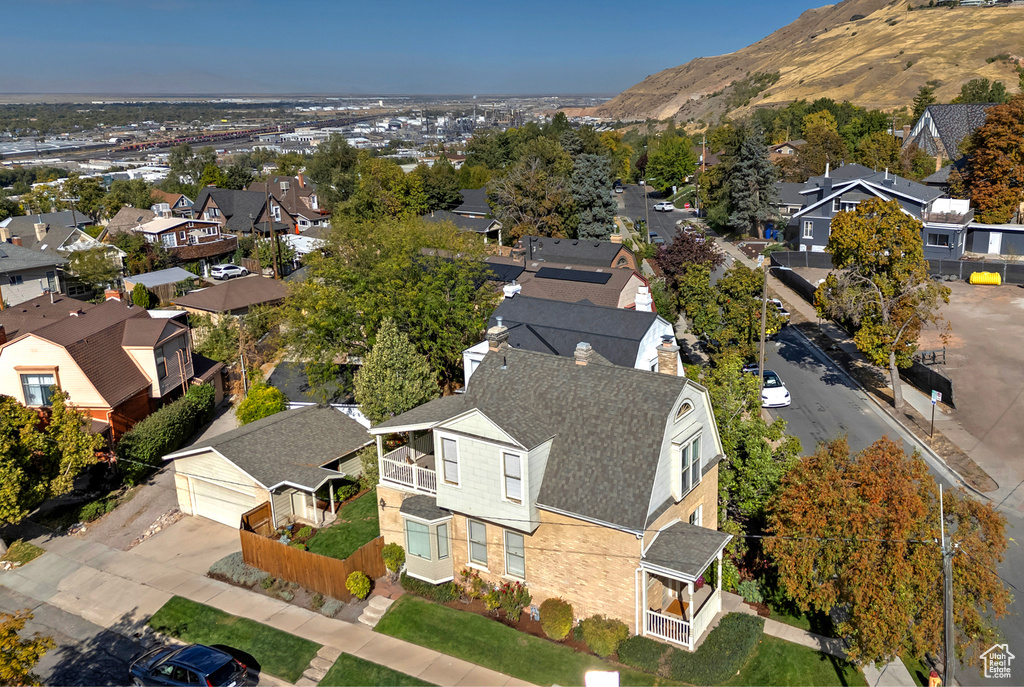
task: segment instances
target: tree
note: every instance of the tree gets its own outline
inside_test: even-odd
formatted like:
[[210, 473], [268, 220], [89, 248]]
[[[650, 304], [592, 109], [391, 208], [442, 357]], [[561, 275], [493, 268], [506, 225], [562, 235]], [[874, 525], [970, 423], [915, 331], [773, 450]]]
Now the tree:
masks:
[[9, 217], [16, 216], [21, 214], [21, 210], [18, 204], [6, 197], [0, 189], [0, 221], [8, 218]]
[[557, 140], [542, 136], [530, 140], [519, 145], [516, 149], [515, 153], [519, 162], [528, 165], [537, 160], [541, 169], [550, 174], [561, 177], [570, 177], [573, 171], [573, 159], [565, 150]]
[[912, 142], [900, 155], [900, 164], [903, 176], [916, 180], [920, 180], [937, 171], [935, 158], [931, 156], [919, 147], [916, 142]]
[[928, 106], [932, 105], [936, 102], [936, 98], [934, 94], [935, 89], [927, 85], [921, 85], [919, 90], [913, 101], [912, 117], [915, 122], [919, 120], [924, 113]]
[[358, 218], [369, 219], [392, 217], [417, 216], [424, 214], [427, 210], [428, 201], [420, 177], [416, 175], [406, 175], [401, 168], [393, 161], [381, 158], [365, 158], [358, 166], [358, 187], [346, 205], [346, 210]]
[[426, 197], [427, 209], [431, 211], [438, 210], [448, 210], [459, 204], [462, 200], [459, 183], [458, 173], [446, 156], [442, 155], [429, 167], [423, 164], [417, 165], [412, 174], [419, 176]]
[[330, 211], [345, 201], [354, 193], [357, 183], [355, 172], [358, 162], [358, 152], [350, 146], [345, 138], [338, 134], [331, 134], [328, 139], [319, 145], [306, 164], [306, 175], [317, 184], [317, 191], [320, 202]]
[[198, 180], [198, 185], [200, 188], [208, 186], [213, 186], [219, 188], [225, 188], [227, 183], [227, 178], [223, 171], [214, 163], [210, 163], [205, 166]]
[[105, 191], [99, 180], [95, 178], [83, 178], [77, 173], [73, 173], [63, 182], [57, 205], [59, 209], [74, 209], [80, 216], [85, 215], [94, 223], [98, 221], [104, 210], [103, 203]]
[[82, 469], [96, 462], [96, 453], [102, 449], [105, 440], [100, 436], [86, 432], [87, 418], [68, 404], [68, 395], [55, 389], [50, 399], [50, 408], [41, 410], [27, 408], [9, 396], [0, 396], [0, 473], [3, 477], [0, 493], [0, 522], [11, 524], [18, 523], [46, 499], [69, 492], [74, 480]]
[[170, 266], [171, 260], [163, 245], [151, 243], [139, 234], [129, 233], [118, 233], [113, 238], [113, 244], [126, 253], [124, 264], [128, 274], [135, 275], [163, 269]]
[[575, 228], [575, 205], [566, 181], [562, 178], [544, 171], [537, 159], [517, 165], [502, 176], [492, 179], [488, 184], [488, 197], [496, 218], [502, 223], [506, 240], [513, 242], [523, 235], [538, 235], [564, 238], [570, 236]]
[[0, 611], [0, 684], [18, 686], [42, 685], [37, 675], [32, 672], [41, 657], [56, 646], [53, 639], [36, 631], [30, 638], [22, 636], [26, 623], [34, 617], [30, 610], [26, 609], [12, 614]]
[[981, 222], [1004, 223], [1012, 221], [1016, 213], [1019, 220], [1021, 203], [1024, 199], [1024, 95], [1018, 95], [1008, 103], [987, 109], [986, 123], [972, 134], [969, 145], [970, 153], [964, 174], [964, 183]]
[[236, 416], [242, 426], [283, 411], [287, 409], [287, 399], [280, 390], [265, 383], [257, 383], [250, 388], [245, 398], [241, 402], [236, 410]]
[[829, 111], [825, 110], [808, 115], [804, 120], [804, 136], [806, 143], [798, 149], [797, 155], [801, 169], [805, 177], [823, 174], [828, 164], [834, 167], [840, 166], [849, 156], [849, 152], [844, 141], [839, 134], [835, 117]]
[[884, 131], [879, 131], [870, 134], [861, 139], [857, 146], [857, 159], [860, 164], [875, 170], [887, 169], [894, 170], [900, 166], [900, 145], [891, 133]]
[[170, 168], [167, 178], [162, 185], [165, 191], [180, 193], [194, 199], [200, 187], [200, 180], [209, 165], [216, 165], [216, 151], [208, 145], [194, 152], [188, 144], [183, 143], [171, 150], [168, 163]]
[[986, 78], [975, 78], [962, 85], [960, 94], [951, 103], [974, 104], [986, 104], [991, 103], [1002, 104], [1010, 101], [1010, 96], [1006, 90], [1005, 84], [1000, 81], [991, 82]]
[[362, 411], [373, 424], [377, 424], [438, 397], [440, 390], [427, 359], [419, 353], [404, 333], [400, 332], [394, 320], [390, 317], [383, 320], [377, 333], [376, 342], [354, 378], [356, 400]]
[[630, 161], [633, 154], [633, 148], [623, 140], [623, 133], [616, 131], [605, 131], [600, 134], [601, 143], [608, 151], [611, 167], [611, 173], [614, 178], [629, 179], [631, 175]]
[[151, 297], [150, 293], [143, 283], [136, 283], [132, 290], [131, 295], [132, 303], [137, 306], [147, 309], [151, 307]]
[[152, 185], [142, 179], [123, 180], [119, 179], [112, 182], [109, 189], [103, 199], [102, 203], [106, 217], [113, 217], [121, 209], [126, 206], [142, 209], [148, 209], [153, 205], [152, 192]]
[[677, 227], [670, 243], [659, 246], [654, 259], [663, 273], [670, 288], [677, 293], [681, 293], [681, 281], [689, 267], [696, 265], [704, 265], [715, 270], [724, 263], [724, 255], [715, 248], [713, 241], [708, 241], [701, 231], [694, 225], [687, 224]]
[[120, 269], [115, 263], [106, 247], [71, 251], [68, 269], [70, 273], [80, 281], [94, 288], [104, 288], [115, 281], [120, 274]]
[[681, 309], [689, 320], [690, 330], [698, 336], [714, 340], [718, 338], [718, 334], [721, 324], [717, 293], [710, 283], [710, 266], [706, 264], [693, 264], [685, 268], [678, 282], [677, 293]]
[[588, 239], [607, 240], [611, 233], [614, 225], [613, 219], [616, 206], [611, 194], [610, 183], [610, 169], [607, 157], [591, 154], [580, 154], [575, 159], [573, 175], [571, 181], [572, 195], [579, 213], [579, 218], [576, 235], [580, 239]]
[[[720, 345], [731, 345], [738, 355], [747, 358], [753, 357], [760, 341], [762, 301], [764, 273], [760, 270], [753, 270], [736, 261], [717, 283], [719, 306], [721, 310], [721, 328], [719, 332]], [[768, 307], [766, 311], [767, 318], [765, 329], [767, 333], [778, 331], [782, 325], [782, 318], [776, 309]]]
[[304, 168], [306, 161], [305, 156], [296, 152], [288, 152], [278, 156], [275, 161], [277, 174], [284, 176], [295, 176], [300, 170]]
[[221, 188], [240, 190], [246, 189], [254, 180], [252, 168], [237, 160], [228, 166], [224, 173], [224, 177]]
[[732, 171], [731, 180], [731, 211], [729, 221], [731, 225], [747, 233], [755, 233], [760, 240], [764, 238], [766, 223], [780, 217], [776, 208], [779, 202], [776, 169], [769, 159], [767, 149], [759, 132], [752, 132], [745, 138]]
[[695, 170], [697, 166], [697, 158], [692, 149], [691, 141], [687, 138], [674, 135], [660, 139], [658, 144], [649, 154], [645, 174], [648, 179], [654, 180], [654, 185], [664, 193], [670, 192], [673, 186], [682, 186], [685, 181]]
[[[844, 437], [820, 445], [816, 453], [801, 460], [787, 473], [770, 508], [769, 529], [772, 535], [763, 544], [777, 566], [784, 593], [802, 608], [826, 612], [841, 605], [849, 616], [836, 628], [847, 641], [847, 656], [860, 663], [885, 663], [905, 652], [916, 657], [943, 645], [943, 587], [939, 499], [938, 488], [918, 454], [907, 456], [901, 444], [885, 437], [852, 456]], [[943, 500], [946, 536], [953, 541], [953, 604], [957, 655], [962, 657], [973, 649], [975, 656], [997, 640], [993, 619], [1005, 615], [1010, 598], [996, 572], [1006, 547], [1005, 519], [989, 504], [972, 499], [961, 489], [946, 491]]]
[[950, 290], [929, 278], [927, 262], [924, 258], [920, 221], [904, 213], [898, 201], [883, 202], [879, 199], [870, 199], [859, 204], [856, 210], [837, 214], [832, 221], [828, 248], [836, 268], [818, 288], [815, 294], [815, 304], [821, 316], [850, 320], [857, 327], [853, 338], [858, 347], [873, 364], [888, 366], [897, 409], [903, 404], [898, 368], [910, 366], [921, 329], [926, 324], [939, 325], [943, 320], [937, 311], [941, 303], [948, 303]]

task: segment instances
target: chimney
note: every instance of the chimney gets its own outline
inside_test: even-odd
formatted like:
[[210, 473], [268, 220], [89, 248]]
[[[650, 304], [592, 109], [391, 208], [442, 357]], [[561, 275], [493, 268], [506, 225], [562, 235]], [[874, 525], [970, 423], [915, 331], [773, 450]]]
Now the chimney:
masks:
[[650, 293], [650, 288], [647, 286], [641, 286], [638, 289], [635, 299], [635, 310], [641, 312], [652, 312], [653, 299]]
[[616, 233], [610, 235], [609, 240], [611, 243], [620, 244], [622, 243], [623, 237], [621, 234]]
[[12, 238], [7, 227], [0, 226], [0, 242], [6, 242]]
[[941, 155], [937, 155], [935, 158], [935, 171], [937, 172], [941, 170], [942, 166], [942, 159]]
[[503, 288], [504, 299], [510, 299], [521, 292], [522, 286], [514, 281], [510, 284], [506, 284]]
[[672, 376], [685, 376], [680, 374], [680, 369], [678, 363], [678, 353], [681, 348], [673, 343], [674, 337], [670, 335], [663, 335], [662, 342], [657, 348], [658, 358], [658, 368], [660, 373]]
[[584, 342], [579, 342], [575, 350], [574, 357], [577, 365], [582, 366], [586, 366], [591, 360], [593, 356], [593, 350], [591, 344]]
[[77, 317], [83, 314], [83, 311], [80, 309], [76, 309], [78, 310], [74, 310], [70, 311], [69, 315], [72, 317]]
[[4, 326], [0, 323], [0, 345], [4, 345], [7, 341], [7, 337], [6, 332]]
[[500, 316], [497, 320], [497, 325], [488, 329], [486, 335], [489, 351], [498, 351], [508, 347], [508, 329], [501, 324]]
[[305, 185], [304, 176], [302, 172], [298, 172], [297, 175], [297, 180], [300, 188], [305, 188]]
[[11, 236], [10, 241], [13, 245], [22, 246], [23, 244], [22, 237], [18, 236]]
[[910, 135], [912, 126], [908, 125], [905, 125], [902, 127], [903, 131], [903, 141], [905, 142], [909, 140]]
[[119, 290], [115, 289], [106, 289], [104, 293], [104, 301], [114, 300], [121, 301], [121, 294]]
[[827, 160], [826, 165], [825, 171], [824, 173], [824, 177], [828, 178], [829, 177], [830, 169], [830, 164]]
[[34, 224], [35, 233], [37, 241], [42, 241], [47, 233], [48, 228], [46, 224], [41, 222]]

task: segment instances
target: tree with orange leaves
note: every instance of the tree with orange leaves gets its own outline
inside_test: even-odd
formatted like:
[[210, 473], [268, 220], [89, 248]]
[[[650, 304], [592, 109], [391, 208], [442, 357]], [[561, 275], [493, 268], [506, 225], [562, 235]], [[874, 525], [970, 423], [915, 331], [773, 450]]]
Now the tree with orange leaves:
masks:
[[[918, 454], [908, 456], [899, 443], [884, 437], [861, 452], [852, 454], [844, 437], [825, 443], [786, 474], [771, 505], [765, 549], [775, 562], [784, 593], [802, 609], [827, 612], [841, 606], [849, 615], [836, 629], [849, 643], [849, 658], [860, 663], [887, 662], [907, 651], [917, 656], [943, 647], [943, 589], [939, 489]], [[993, 618], [1003, 617], [1012, 598], [995, 572], [1006, 548], [1005, 519], [990, 505], [972, 499], [962, 490], [946, 491], [943, 500], [946, 532], [955, 548], [953, 563], [954, 614], [958, 657], [979, 653], [996, 640]]]
[[969, 145], [969, 156], [964, 175], [965, 186], [980, 221], [992, 223], [1006, 223], [1020, 218], [1021, 204], [1024, 199], [1024, 94], [1019, 94], [1009, 102], [989, 108], [985, 124], [972, 134]]

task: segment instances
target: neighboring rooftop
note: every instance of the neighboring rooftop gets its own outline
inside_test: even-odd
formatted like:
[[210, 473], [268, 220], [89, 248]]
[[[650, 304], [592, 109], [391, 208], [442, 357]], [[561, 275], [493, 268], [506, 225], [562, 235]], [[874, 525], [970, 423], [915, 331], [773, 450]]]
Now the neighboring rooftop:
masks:
[[67, 260], [54, 252], [38, 250], [6, 242], [0, 244], [0, 273], [6, 278], [7, 273], [13, 273], [36, 268], [47, 267], [54, 267], [66, 264]]
[[281, 302], [287, 294], [287, 287], [281, 282], [272, 278], [255, 275], [231, 280], [206, 288], [193, 291], [183, 296], [175, 298], [170, 302], [176, 306], [216, 313], [227, 313], [256, 305]]
[[438, 210], [423, 216], [425, 220], [437, 223], [446, 222], [450, 222], [460, 229], [477, 233], [487, 233], [500, 227], [500, 223], [496, 220], [489, 218], [471, 217], [465, 216], [442, 210]]
[[138, 226], [155, 218], [157, 213], [149, 209], [138, 209], [130, 206], [126, 206], [121, 208], [109, 222], [106, 226], [107, 235], [113, 235], [128, 232]]
[[343, 365], [332, 365], [331, 376], [333, 380], [320, 387], [315, 387], [310, 384], [307, 372], [307, 364], [302, 362], [284, 361], [278, 364], [267, 380], [268, 384], [280, 390], [290, 402], [308, 404], [354, 404], [354, 374], [357, 366]]
[[618, 268], [602, 268], [533, 262], [528, 263], [526, 269], [517, 279], [522, 288], [521, 295], [531, 297], [573, 303], [586, 302], [596, 305], [614, 308], [619, 307], [623, 291], [635, 274], [638, 279], [643, 279], [634, 270]]
[[568, 239], [533, 236], [523, 236], [516, 247], [524, 251], [528, 262], [542, 261], [599, 267], [614, 267], [613, 262], [621, 250], [628, 250], [623, 245], [605, 241]]
[[[248, 234], [252, 232], [254, 224], [252, 220], [259, 220], [266, 202], [266, 194], [262, 192], [225, 189], [207, 186], [201, 190], [194, 204], [195, 212], [202, 208], [208, 197], [212, 197], [224, 218], [226, 227], [233, 232]], [[275, 221], [271, 223], [275, 232], [288, 229], [290, 225]], [[262, 233], [266, 233], [265, 222], [259, 222], [260, 226], [255, 228]]]
[[934, 104], [927, 107], [921, 119], [930, 121], [943, 149], [936, 146], [931, 126], [927, 126], [927, 121], [916, 134], [904, 142], [904, 147], [914, 144], [931, 156], [941, 155], [946, 158], [956, 160], [961, 157], [960, 148], [962, 141], [985, 123], [988, 109], [996, 105], [996, 103], [984, 104]]
[[197, 275], [182, 268], [178, 267], [173, 267], [165, 269], [133, 276], [125, 277], [125, 281], [135, 284], [141, 283], [147, 288], [151, 289], [166, 284], [173, 284], [187, 280], [198, 279]]
[[487, 192], [485, 188], [478, 189], [463, 189], [459, 191], [462, 196], [462, 203], [452, 210], [455, 214], [489, 215], [492, 211], [487, 198]]
[[0, 312], [0, 323], [4, 328], [8, 341], [20, 334], [26, 334], [46, 327], [69, 316], [69, 312], [79, 310], [86, 312], [98, 306], [90, 303], [76, 300], [64, 295], [56, 294], [44, 294], [7, 308]]

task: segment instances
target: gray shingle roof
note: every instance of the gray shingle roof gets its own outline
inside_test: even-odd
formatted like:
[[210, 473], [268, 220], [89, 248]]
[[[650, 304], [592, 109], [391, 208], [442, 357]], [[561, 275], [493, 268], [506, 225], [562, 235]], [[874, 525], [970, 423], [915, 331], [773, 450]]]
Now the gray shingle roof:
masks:
[[439, 398], [419, 406], [375, 426], [374, 428], [384, 429], [414, 425], [432, 425], [455, 416], [465, 411], [469, 407], [464, 393]]
[[423, 217], [427, 221], [438, 223], [445, 222], [450, 222], [460, 229], [477, 233], [485, 233], [497, 229], [499, 224], [496, 220], [487, 218], [468, 217], [442, 210], [438, 210]]
[[790, 205], [802, 205], [804, 198], [800, 193], [805, 184], [797, 182], [776, 182], [776, 186], [779, 194], [780, 203]]
[[694, 578], [702, 574], [709, 563], [733, 536], [723, 532], [681, 522], [677, 522], [659, 533], [642, 558], [642, 562], [670, 570], [677, 571]]
[[69, 262], [58, 254], [48, 251], [42, 251], [9, 243], [0, 243], [0, 273], [6, 277], [7, 274], [42, 267], [51, 267], [65, 264]]
[[520, 240], [520, 244], [525, 251], [528, 261], [544, 260], [550, 262], [601, 267], [613, 267], [613, 260], [624, 247], [620, 244], [602, 241], [590, 240], [563, 239], [534, 236], [523, 236]]
[[[234, 232], [247, 234], [252, 232], [252, 223], [249, 219], [250, 215], [258, 221], [266, 203], [266, 192], [247, 191], [209, 187], [204, 187], [200, 192], [193, 207], [198, 211], [211, 196], [224, 217], [226, 228]], [[275, 231], [287, 229], [289, 225], [281, 223], [271, 222]], [[265, 221], [256, 229], [265, 234]]]
[[147, 288], [154, 288], [161, 285], [177, 283], [183, 281], [197, 278], [197, 275], [190, 272], [179, 267], [173, 267], [165, 269], [147, 273], [126, 277], [124, 281], [134, 284], [142, 284]]
[[[931, 105], [927, 108], [926, 112], [934, 124], [947, 156], [955, 160], [960, 157], [959, 148], [962, 141], [985, 123], [987, 116], [987, 109], [997, 104], [995, 102], [985, 104], [941, 104]], [[915, 141], [930, 154], [934, 155], [938, 152], [931, 141], [926, 140], [931, 136], [917, 136]]]
[[629, 367], [634, 366], [642, 339], [658, 317], [656, 313], [599, 306], [587, 303], [572, 303], [522, 296], [505, 299], [492, 314], [489, 326], [497, 326], [496, 317], [502, 317], [503, 323], [509, 330], [509, 346], [513, 348], [573, 357], [577, 344], [582, 341], [590, 343], [595, 351], [613, 364]]
[[436, 503], [436, 498], [423, 495], [413, 495], [404, 499], [400, 507], [400, 513], [407, 515], [429, 522], [447, 519], [452, 517], [452, 513], [445, 509], [438, 507]]
[[[216, 436], [186, 449], [210, 448], [215, 450], [269, 489], [285, 483], [308, 490], [315, 490], [330, 477], [342, 477], [342, 473], [321, 467], [343, 456], [350, 454], [371, 443], [372, 439], [361, 425], [337, 410], [327, 407], [308, 406], [304, 408], [281, 412]], [[170, 454], [166, 459], [174, 458], [179, 454]]]
[[479, 189], [463, 189], [459, 191], [464, 201], [457, 207], [453, 209], [455, 213], [480, 214], [486, 215], [491, 213], [491, 209], [487, 196], [487, 192], [484, 187]]

